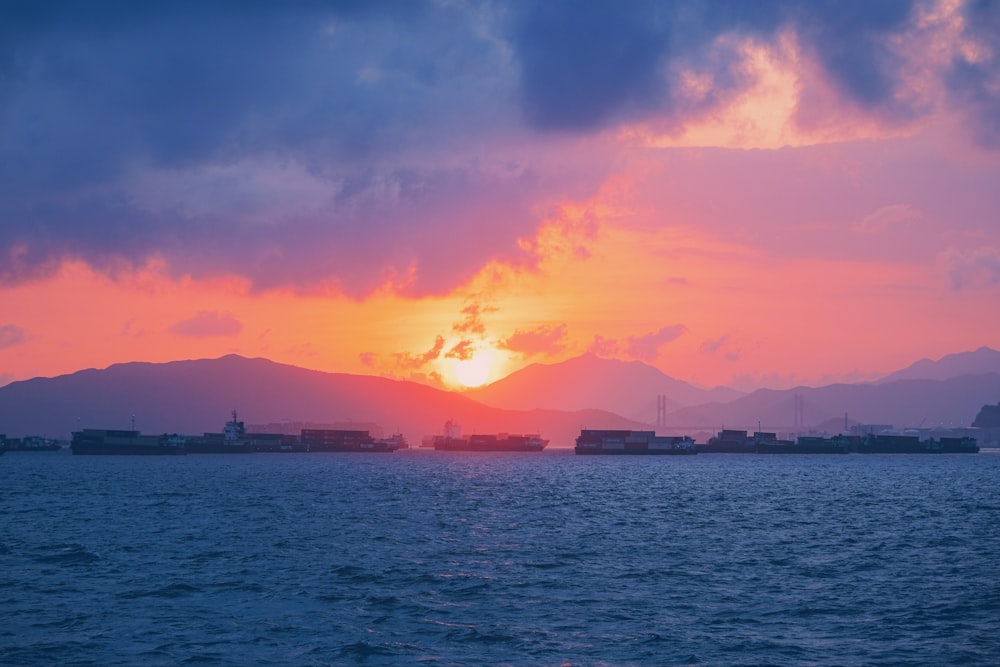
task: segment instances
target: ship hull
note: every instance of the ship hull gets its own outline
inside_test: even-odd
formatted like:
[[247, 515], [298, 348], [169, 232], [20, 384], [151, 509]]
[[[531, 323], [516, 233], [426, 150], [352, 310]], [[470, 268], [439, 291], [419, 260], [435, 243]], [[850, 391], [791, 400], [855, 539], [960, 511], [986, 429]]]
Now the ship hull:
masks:
[[529, 440], [522, 438], [493, 439], [477, 441], [474, 436], [468, 439], [460, 438], [443, 438], [435, 440], [434, 449], [440, 451], [487, 452], [541, 452], [549, 441], [542, 440]]
[[611, 449], [597, 448], [575, 447], [575, 453], [579, 455], [632, 455], [659, 456], [694, 455], [698, 453], [694, 448], [682, 451], [678, 450], [638, 449]]
[[74, 455], [184, 455], [188, 453], [183, 447], [169, 446], [123, 446], [111, 445], [109, 446], [72, 446], [71, 450]]

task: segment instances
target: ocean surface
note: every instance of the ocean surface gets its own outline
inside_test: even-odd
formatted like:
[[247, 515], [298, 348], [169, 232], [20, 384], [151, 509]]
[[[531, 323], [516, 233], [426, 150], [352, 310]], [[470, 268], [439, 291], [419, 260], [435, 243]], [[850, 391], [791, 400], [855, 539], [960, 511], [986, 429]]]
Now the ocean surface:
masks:
[[700, 455], [688, 457], [578, 457], [564, 449], [535, 454], [404, 451], [391, 454], [275, 454], [162, 457], [98, 457], [12, 452], [0, 457], [0, 665], [604, 665], [998, 665], [1000, 656], [1000, 455]]

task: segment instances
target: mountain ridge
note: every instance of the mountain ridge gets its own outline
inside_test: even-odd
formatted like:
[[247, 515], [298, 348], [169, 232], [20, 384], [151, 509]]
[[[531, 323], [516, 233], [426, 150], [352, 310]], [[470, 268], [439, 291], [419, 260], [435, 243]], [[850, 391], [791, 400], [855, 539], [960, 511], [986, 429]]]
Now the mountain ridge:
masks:
[[529, 406], [551, 409], [570, 410], [593, 408], [604, 409], [639, 421], [652, 422], [656, 417], [655, 396], [666, 396], [669, 409], [722, 400], [731, 400], [745, 394], [727, 387], [702, 388], [672, 377], [643, 362], [608, 359], [588, 353], [553, 364], [532, 364], [486, 386], [463, 391], [465, 395], [492, 406], [508, 409], [525, 409]]
[[582, 424], [600, 428], [640, 428], [644, 425], [605, 411], [513, 411], [486, 406], [467, 397], [414, 382], [361, 375], [310, 370], [265, 359], [228, 355], [215, 359], [182, 360], [161, 363], [129, 362], [112, 365], [105, 369], [86, 369], [62, 376], [18, 381], [0, 388], [0, 431], [12, 435], [37, 434], [63, 438], [79, 428], [130, 428], [134, 416], [136, 429], [146, 433], [176, 432], [189, 435], [219, 430], [234, 408], [251, 423], [360, 421], [378, 423], [386, 432], [401, 432], [416, 445], [424, 435], [439, 433], [446, 419], [456, 419], [469, 432], [534, 432], [549, 438], [554, 446], [569, 446]]
[[993, 372], [1000, 373], [1000, 352], [987, 346], [982, 346], [974, 350], [946, 355], [937, 360], [926, 358], [921, 359], [904, 368], [889, 374], [877, 380], [876, 384], [907, 379], [931, 379], [946, 380], [955, 377]]

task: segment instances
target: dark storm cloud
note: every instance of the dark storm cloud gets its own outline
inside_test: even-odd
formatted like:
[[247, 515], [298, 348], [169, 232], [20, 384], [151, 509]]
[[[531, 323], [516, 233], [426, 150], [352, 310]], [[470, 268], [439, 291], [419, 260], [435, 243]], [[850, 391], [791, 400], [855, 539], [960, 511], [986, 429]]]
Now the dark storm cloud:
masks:
[[[155, 252], [166, 256], [173, 270], [202, 275], [225, 270], [249, 273], [257, 285], [306, 284], [341, 274], [348, 291], [360, 292], [377, 284], [385, 268], [377, 257], [388, 246], [392, 269], [402, 273], [422, 261], [470, 275], [473, 265], [510, 247], [530, 219], [509, 199], [497, 209], [513, 216], [509, 229], [476, 229], [477, 218], [466, 196], [505, 191], [511, 179], [485, 176], [480, 168], [412, 166], [457, 137], [481, 132], [463, 108], [470, 99], [488, 98], [502, 65], [497, 47], [469, 29], [468, 15], [415, 2], [217, 3], [29, 2], [0, 4], [0, 247], [9, 258], [0, 274], [6, 285], [46, 276], [65, 258], [81, 258], [103, 270], [142, 263]], [[203, 169], [247, 164], [294, 165], [328, 194], [324, 206], [303, 212], [294, 203], [261, 227], [248, 226], [237, 204], [227, 210], [213, 200], [246, 194], [202, 187], [151, 209], [136, 190], [135, 175], [152, 172], [180, 180]], [[460, 259], [450, 257], [433, 243], [441, 231], [483, 239], [482, 247]], [[454, 279], [428, 270], [419, 276], [420, 284], [437, 291]], [[450, 230], [456, 213], [464, 214], [464, 229]]]
[[1000, 0], [974, 0], [966, 7], [965, 18], [968, 31], [973, 38], [989, 48], [989, 52], [981, 52], [980, 58], [973, 60], [958, 58], [953, 64], [948, 77], [948, 83], [951, 93], [967, 107], [974, 121], [973, 130], [977, 140], [983, 145], [995, 149], [1000, 148], [1000, 56], [997, 52], [997, 46], [1000, 42]]
[[795, 27], [833, 80], [847, 96], [868, 107], [886, 103], [893, 95], [895, 63], [890, 53], [888, 38], [904, 26], [913, 8], [913, 0], [880, 0], [876, 2], [843, 2], [839, 0], [717, 0], [711, 3], [694, 0], [666, 3], [649, 0], [627, 0], [615, 3], [613, 11], [604, 3], [555, 0], [530, 4], [528, 10], [513, 22], [512, 39], [520, 63], [523, 109], [527, 121], [540, 128], [575, 130], [599, 128], [611, 122], [667, 112], [683, 113], [690, 110], [674, 108], [677, 83], [671, 66], [686, 63], [714, 74], [715, 102], [746, 84], [737, 59], [722, 57], [706, 60], [705, 46], [722, 33], [733, 32], [769, 38], [781, 27]]

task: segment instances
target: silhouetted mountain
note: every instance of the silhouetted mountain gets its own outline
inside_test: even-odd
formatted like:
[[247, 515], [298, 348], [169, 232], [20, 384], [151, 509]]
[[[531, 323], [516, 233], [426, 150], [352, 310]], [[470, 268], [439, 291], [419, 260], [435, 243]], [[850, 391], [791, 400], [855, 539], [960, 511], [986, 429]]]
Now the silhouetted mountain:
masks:
[[232, 355], [216, 359], [181, 361], [160, 364], [138, 363], [118, 364], [103, 370], [85, 370], [69, 375], [16, 382], [0, 388], [0, 431], [12, 436], [35, 434], [66, 438], [77, 428], [130, 428], [133, 415], [136, 429], [146, 433], [176, 432], [188, 435], [220, 431], [234, 408], [247, 423], [291, 421], [326, 423], [341, 421], [375, 422], [389, 432], [402, 432], [415, 447], [423, 435], [440, 433], [446, 419], [459, 421], [466, 433], [483, 432], [539, 433], [551, 440], [551, 446], [571, 446], [581, 427], [634, 428], [641, 426], [616, 415], [601, 411], [563, 412], [548, 410], [516, 411], [491, 408], [464, 396], [415, 383], [368, 376], [313, 371], [258, 358], [252, 359]]
[[972, 425], [979, 428], [1000, 429], [1000, 402], [996, 405], [984, 405], [978, 413]]
[[943, 380], [968, 375], [990, 373], [1000, 373], [1000, 352], [985, 346], [973, 351], [947, 355], [936, 361], [924, 358], [905, 368], [886, 376], [877, 382], [881, 383], [911, 379], [930, 379]]
[[802, 419], [799, 425], [809, 427], [831, 420], [843, 420], [845, 413], [852, 422], [890, 424], [900, 427], [935, 426], [969, 426], [982, 406], [1000, 399], [1000, 372], [938, 380], [902, 380], [877, 384], [837, 384], [817, 388], [801, 387], [785, 390], [762, 389], [726, 404], [717, 403], [679, 409], [667, 415], [668, 423], [676, 428], [711, 426], [755, 430], [759, 422], [766, 430], [795, 427], [795, 395], [802, 396]]
[[665, 395], [670, 409], [716, 401], [725, 402], [744, 395], [738, 391], [723, 387], [706, 390], [668, 376], [657, 369], [638, 361], [627, 362], [600, 358], [591, 353], [554, 364], [532, 364], [484, 387], [466, 391], [466, 395], [486, 404], [505, 409], [541, 408], [572, 411], [590, 408], [602, 409], [646, 423], [653, 423], [656, 418], [656, 395]]

